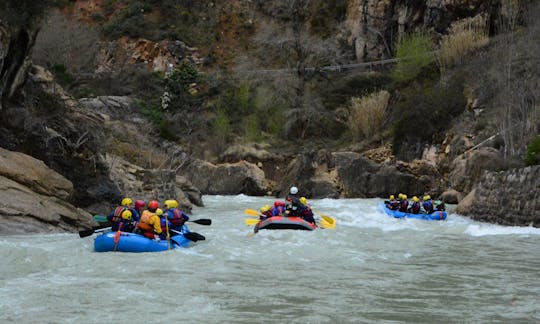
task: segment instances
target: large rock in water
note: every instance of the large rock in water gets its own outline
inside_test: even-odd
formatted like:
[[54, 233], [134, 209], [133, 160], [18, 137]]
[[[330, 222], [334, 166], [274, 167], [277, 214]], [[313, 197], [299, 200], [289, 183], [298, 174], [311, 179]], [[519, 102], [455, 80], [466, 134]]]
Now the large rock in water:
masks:
[[510, 225], [526, 226], [531, 225], [535, 227], [540, 227], [540, 166], [526, 167], [528, 168], [515, 169], [507, 171], [495, 172], [486, 171], [483, 175], [480, 181], [458, 206], [456, 211], [461, 214], [466, 215], [476, 220], [480, 221]]
[[90, 214], [71, 205], [68, 200], [73, 193], [73, 186], [70, 181], [46, 166], [43, 162], [24, 154], [5, 150], [0, 148], [0, 205], [0, 234], [13, 234], [43, 232], [53, 232], [72, 231], [91, 226], [92, 218]]

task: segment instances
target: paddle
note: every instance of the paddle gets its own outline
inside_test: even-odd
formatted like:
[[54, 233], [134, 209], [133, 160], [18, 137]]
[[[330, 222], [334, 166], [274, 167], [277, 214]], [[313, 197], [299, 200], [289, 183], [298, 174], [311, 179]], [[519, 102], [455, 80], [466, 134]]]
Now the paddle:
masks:
[[201, 225], [211, 225], [212, 222], [211, 219], [199, 219], [195, 220], [189, 221], [186, 222], [191, 222]]
[[182, 234], [185, 238], [194, 242], [205, 240], [205, 237], [202, 235], [198, 233], [194, 232], [190, 232], [182, 233], [182, 232], [171, 229], [170, 230], [170, 231], [178, 234]]
[[327, 229], [335, 229], [336, 225], [336, 221], [335, 218], [332, 217], [325, 214], [320, 213], [319, 211], [313, 210], [316, 213], [320, 215], [321, 219], [319, 226], [322, 228]]
[[104, 227], [106, 228], [100, 227], [96, 227], [87, 230], [79, 231], [79, 234], [80, 238], [83, 238], [91, 235], [95, 233], [102, 232], [106, 231], [111, 229], [111, 227]]
[[257, 211], [252, 209], [245, 209], [244, 213], [250, 216], [259, 217], [262, 215]]
[[245, 219], [245, 224], [248, 226], [252, 226], [257, 224], [261, 220], [257, 219]]

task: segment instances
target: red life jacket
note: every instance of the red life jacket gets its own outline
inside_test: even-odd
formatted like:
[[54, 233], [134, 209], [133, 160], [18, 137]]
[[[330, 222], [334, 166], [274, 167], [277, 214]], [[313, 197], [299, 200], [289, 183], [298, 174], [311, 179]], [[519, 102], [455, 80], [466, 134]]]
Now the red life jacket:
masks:
[[168, 218], [170, 219], [169, 220], [172, 225], [179, 226], [183, 225], [184, 221], [184, 217], [182, 215], [181, 211], [175, 208], [175, 209], [172, 210], [173, 214], [173, 216]]
[[112, 222], [119, 222], [122, 218], [122, 214], [127, 208], [123, 206], [120, 206], [115, 209], [112, 219]]

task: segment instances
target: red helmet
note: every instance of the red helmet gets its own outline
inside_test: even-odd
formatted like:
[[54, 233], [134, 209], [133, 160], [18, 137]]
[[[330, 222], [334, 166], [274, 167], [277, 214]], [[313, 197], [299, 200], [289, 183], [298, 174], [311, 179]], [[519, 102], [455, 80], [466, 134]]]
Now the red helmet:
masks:
[[138, 210], [140, 210], [145, 207], [145, 202], [142, 200], [136, 200], [135, 204], [135, 208]]
[[274, 204], [275, 207], [281, 206], [285, 206], [285, 202], [281, 201], [275, 201]]
[[153, 200], [148, 203], [148, 209], [152, 210], [156, 210], [159, 206], [159, 205], [158, 201], [154, 200]]

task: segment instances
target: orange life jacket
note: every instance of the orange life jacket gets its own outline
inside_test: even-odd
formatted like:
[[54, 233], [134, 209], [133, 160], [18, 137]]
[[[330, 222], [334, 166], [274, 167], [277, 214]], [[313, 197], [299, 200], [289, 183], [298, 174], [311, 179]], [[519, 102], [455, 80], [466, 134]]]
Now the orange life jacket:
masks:
[[146, 232], [153, 232], [157, 234], [161, 234], [163, 232], [162, 231], [160, 223], [160, 218], [154, 213], [147, 210], [144, 210], [141, 217], [139, 224], [136, 226], [140, 229]]

